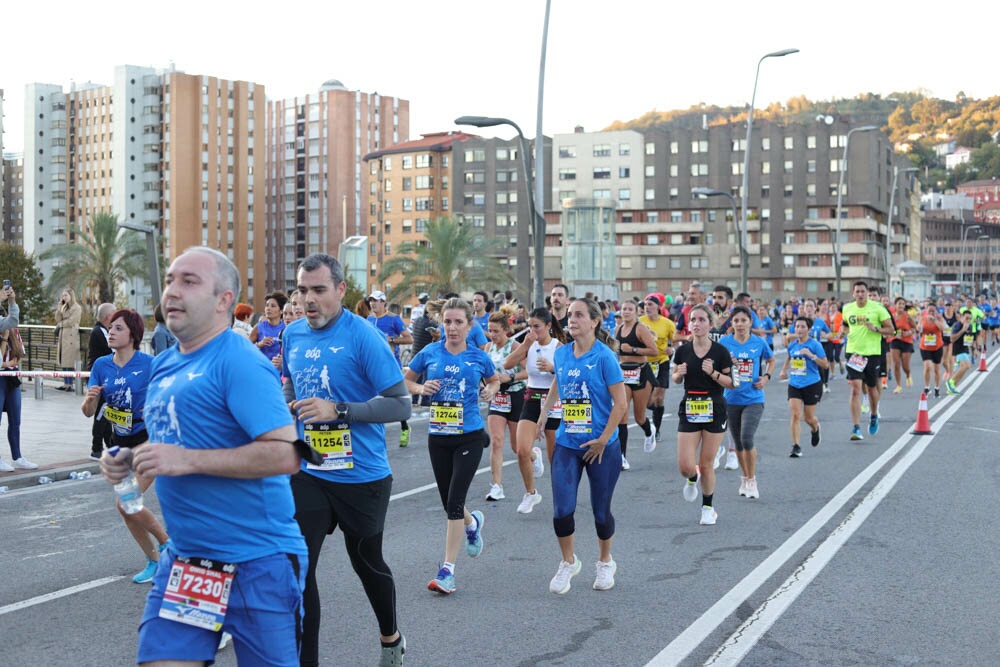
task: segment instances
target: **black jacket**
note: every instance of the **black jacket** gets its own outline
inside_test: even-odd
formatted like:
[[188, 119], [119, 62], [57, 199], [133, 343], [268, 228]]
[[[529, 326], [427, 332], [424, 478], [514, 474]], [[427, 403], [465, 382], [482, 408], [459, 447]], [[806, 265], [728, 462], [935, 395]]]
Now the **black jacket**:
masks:
[[87, 371], [92, 370], [93, 365], [97, 358], [111, 354], [112, 351], [107, 341], [106, 330], [100, 323], [96, 323], [91, 332], [88, 345], [87, 364]]

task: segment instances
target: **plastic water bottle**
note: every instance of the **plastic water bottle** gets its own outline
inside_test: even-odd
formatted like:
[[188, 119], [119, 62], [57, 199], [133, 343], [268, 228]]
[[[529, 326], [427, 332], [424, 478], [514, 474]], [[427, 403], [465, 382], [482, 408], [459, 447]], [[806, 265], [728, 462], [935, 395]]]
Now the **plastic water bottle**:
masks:
[[[125, 513], [130, 514], [135, 514], [144, 508], [142, 493], [137, 480], [132, 472], [129, 472], [128, 476], [114, 486], [119, 504]], [[117, 455], [119, 448], [114, 446], [107, 452], [112, 456]]]
[[8, 486], [0, 486], [0, 494], [4, 494], [4, 493], [8, 492], [9, 488]]
[[54, 480], [50, 477], [46, 476], [42, 476], [38, 478], [38, 484], [43, 485], [52, 483]]
[[93, 475], [88, 471], [74, 471], [69, 474], [69, 478], [75, 480], [84, 480], [88, 479]]

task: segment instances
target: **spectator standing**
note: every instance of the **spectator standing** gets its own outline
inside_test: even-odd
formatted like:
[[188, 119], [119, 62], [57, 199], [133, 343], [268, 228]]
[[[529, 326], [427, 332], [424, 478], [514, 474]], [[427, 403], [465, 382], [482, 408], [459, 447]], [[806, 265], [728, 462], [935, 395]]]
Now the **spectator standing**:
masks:
[[[95, 361], [99, 358], [112, 354], [108, 338], [109, 327], [116, 309], [113, 303], [103, 303], [98, 308], [96, 314], [97, 320], [91, 331], [88, 342], [87, 371], [92, 371]], [[104, 400], [102, 395], [98, 400], [93, 417], [92, 432], [91, 460], [100, 460], [104, 447], [110, 447], [112, 443], [112, 429], [110, 424], [104, 417]]]
[[[71, 371], [75, 369], [75, 365], [80, 359], [80, 339], [79, 332], [82, 310], [81, 306], [77, 303], [74, 291], [70, 288], [65, 288], [61, 294], [59, 303], [56, 309], [55, 317], [57, 336], [57, 364], [62, 370]], [[57, 389], [64, 391], [73, 391], [73, 378], [66, 377], [62, 386]]]
[[[12, 464], [0, 459], [0, 472], [11, 472], [16, 469], [35, 470], [38, 466], [23, 457], [20, 448], [21, 394], [21, 380], [17, 377], [4, 377], [0, 382], [0, 411], [6, 412], [8, 420], [8, 440], [11, 453]], [[18, 370], [20, 360], [24, 355], [23, 344], [17, 329], [4, 329], [0, 335], [0, 356], [3, 371]]]

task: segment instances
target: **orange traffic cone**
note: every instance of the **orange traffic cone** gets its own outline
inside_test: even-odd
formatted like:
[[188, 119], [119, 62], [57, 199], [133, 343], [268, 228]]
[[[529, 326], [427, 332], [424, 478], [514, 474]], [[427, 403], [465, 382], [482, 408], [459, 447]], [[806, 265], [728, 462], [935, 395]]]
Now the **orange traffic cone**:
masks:
[[928, 407], [927, 396], [926, 392], [921, 392], [919, 403], [917, 419], [915, 427], [911, 434], [922, 435], [933, 435], [934, 433], [931, 429]]
[[988, 372], [985, 350], [983, 350], [980, 358], [979, 365], [977, 370], [980, 372]]

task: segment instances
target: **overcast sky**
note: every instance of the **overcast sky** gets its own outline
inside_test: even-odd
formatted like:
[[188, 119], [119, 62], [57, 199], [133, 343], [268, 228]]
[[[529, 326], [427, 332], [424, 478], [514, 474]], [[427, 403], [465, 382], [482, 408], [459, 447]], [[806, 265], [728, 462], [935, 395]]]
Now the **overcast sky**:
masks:
[[[4, 149], [10, 151], [23, 147], [23, 87], [28, 83], [112, 82], [115, 65], [130, 64], [165, 68], [172, 62], [183, 72], [259, 82], [272, 100], [315, 92], [323, 81], [336, 77], [350, 89], [400, 97], [410, 101], [410, 135], [454, 129], [453, 118], [463, 114], [505, 116], [519, 123], [528, 137], [534, 136], [544, 0], [440, 0], [343, 3], [176, 0], [169, 3], [52, 1], [6, 3], [2, 13], [2, 56], [0, 88], [4, 90]], [[764, 53], [794, 47], [802, 52], [763, 63], [757, 97], [757, 108], [801, 94], [815, 100], [917, 89], [951, 100], [960, 90], [977, 99], [997, 95], [995, 40], [983, 39], [978, 27], [998, 24], [1000, 2], [965, 0], [923, 11], [918, 4], [854, 0], [831, 2], [689, 2], [657, 0], [552, 0], [544, 97], [544, 132], [571, 132], [577, 124], [590, 131], [658, 109], [687, 108], [695, 104], [740, 105], [750, 102], [756, 62]], [[478, 131], [511, 137], [509, 129]]]

